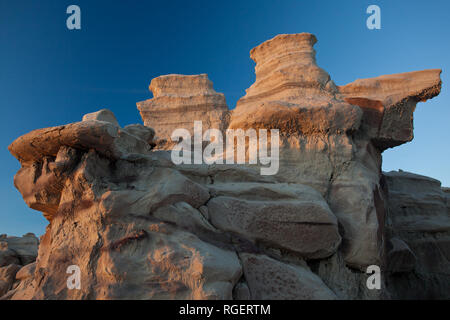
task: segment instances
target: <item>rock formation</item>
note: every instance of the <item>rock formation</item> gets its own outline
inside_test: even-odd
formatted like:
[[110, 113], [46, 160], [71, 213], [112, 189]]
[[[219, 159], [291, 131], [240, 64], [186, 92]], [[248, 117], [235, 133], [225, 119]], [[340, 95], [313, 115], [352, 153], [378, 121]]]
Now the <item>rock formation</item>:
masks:
[[6, 234], [0, 235], [0, 296], [2, 296], [8, 292], [16, 283], [17, 275], [23, 270], [33, 264], [37, 257], [39, 241], [37, 237], [32, 233], [28, 233], [21, 237], [17, 237], [7, 236]]
[[[146, 126], [132, 125], [121, 128], [113, 114], [107, 110], [83, 116], [83, 121], [63, 126], [36, 130], [19, 138], [10, 145], [9, 149], [22, 165], [13, 182], [31, 208], [41, 211], [49, 221], [36, 262], [18, 271], [13, 268], [4, 273], [15, 274], [17, 282], [3, 299], [339, 299], [444, 298], [450, 296], [450, 289], [441, 282], [448, 279], [449, 233], [449, 193], [433, 180], [408, 174], [381, 173], [381, 154], [385, 149], [410, 141], [413, 136], [412, 116], [416, 103], [433, 97], [441, 91], [440, 70], [428, 70], [355, 81], [349, 85], [337, 87], [326, 72], [316, 65], [314, 46], [316, 39], [312, 34], [278, 35], [252, 50], [251, 57], [256, 63], [256, 81], [238, 102], [235, 110], [229, 112], [223, 95], [216, 93], [206, 75], [191, 76], [169, 75], [153, 79], [150, 86], [155, 98], [137, 104]], [[194, 121], [202, 121], [204, 129], [280, 129], [280, 170], [273, 176], [259, 175], [259, 165], [175, 165], [170, 161], [171, 132], [183, 127], [192, 133]], [[366, 285], [366, 266], [380, 265], [383, 280], [381, 290], [370, 290]], [[66, 286], [67, 267], [77, 265], [81, 272], [81, 288], [73, 291]]]
[[425, 299], [450, 299], [450, 209], [449, 194], [441, 189], [441, 183], [434, 179], [406, 172], [390, 172], [384, 174], [388, 191], [388, 207], [387, 232], [391, 240], [387, 247], [389, 280], [392, 285], [392, 292], [396, 298]]
[[212, 128], [223, 130], [227, 127], [228, 116], [229, 112], [224, 95], [215, 91], [211, 82], [206, 74], [199, 75], [167, 75], [158, 77], [152, 80], [149, 89], [153, 94], [154, 98], [142, 102], [138, 102], [137, 105], [145, 125], [146, 126], [156, 129], [157, 135], [157, 139], [156, 144], [158, 149], [169, 149], [173, 146], [171, 135], [174, 130], [180, 128], [184, 128], [189, 130], [193, 135], [194, 121], [202, 121], [204, 130]]

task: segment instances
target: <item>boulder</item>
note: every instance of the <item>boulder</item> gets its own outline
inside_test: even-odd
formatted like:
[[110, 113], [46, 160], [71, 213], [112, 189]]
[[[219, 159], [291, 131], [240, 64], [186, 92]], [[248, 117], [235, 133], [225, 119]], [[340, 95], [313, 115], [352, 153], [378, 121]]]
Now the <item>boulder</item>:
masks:
[[283, 263], [266, 256], [243, 253], [240, 256], [242, 263], [245, 277], [250, 291], [251, 299], [260, 300], [332, 300], [336, 299], [336, 295], [324, 284], [320, 278], [305, 267]]
[[7, 293], [11, 288], [15, 279], [16, 274], [17, 272], [20, 268], [20, 266], [15, 264], [11, 264], [9, 265], [4, 267], [0, 267], [0, 297]]
[[96, 112], [90, 113], [83, 116], [82, 121], [88, 121], [92, 120], [108, 122], [113, 124], [119, 127], [119, 124], [113, 112], [107, 109], [103, 109]]
[[337, 220], [319, 193], [311, 188], [300, 185], [295, 186], [284, 184], [278, 184], [236, 183], [231, 184], [212, 186], [212, 192], [215, 196], [207, 204], [209, 216], [212, 224], [218, 229], [239, 234], [260, 244], [292, 251], [305, 258], [314, 259], [327, 257], [336, 251], [341, 239], [338, 231]]
[[389, 233], [395, 238], [400, 239], [393, 247], [394, 252], [388, 253], [388, 263], [403, 274], [393, 275], [390, 280], [394, 297], [405, 299], [450, 299], [450, 217], [447, 204], [447, 194], [442, 191], [440, 182], [435, 179], [402, 171], [397, 172], [391, 171], [384, 174], [388, 190], [388, 201], [389, 215], [387, 223]]

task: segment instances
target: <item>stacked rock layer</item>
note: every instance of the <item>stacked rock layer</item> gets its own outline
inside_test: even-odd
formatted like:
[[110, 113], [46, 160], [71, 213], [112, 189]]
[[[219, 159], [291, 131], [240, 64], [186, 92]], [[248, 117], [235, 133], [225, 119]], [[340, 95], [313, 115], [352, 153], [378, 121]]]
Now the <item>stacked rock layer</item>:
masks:
[[[17, 139], [8, 149], [23, 164], [15, 178], [15, 184], [30, 207], [42, 212], [50, 222], [39, 246], [39, 254], [30, 276], [17, 278], [4, 299], [369, 299], [450, 297], [450, 289], [442, 282], [448, 279], [449, 233], [449, 196], [437, 181], [404, 173], [381, 173], [381, 154], [384, 149], [410, 141], [413, 136], [412, 116], [416, 103], [433, 97], [440, 92], [440, 70], [428, 70], [355, 81], [349, 85], [337, 87], [326, 72], [316, 65], [314, 46], [316, 39], [311, 33], [278, 36], [251, 50], [251, 57], [256, 63], [256, 80], [230, 113], [223, 95], [215, 92], [206, 75], [191, 76], [169, 75], [153, 79], [150, 86], [155, 98], [137, 104], [145, 124], [121, 128], [112, 113], [106, 110], [84, 116], [83, 121], [63, 126], [36, 130]], [[278, 129], [280, 133], [280, 163], [277, 175], [262, 176], [257, 165], [175, 165], [170, 161], [171, 132], [182, 127], [193, 133], [194, 121], [203, 121], [203, 129]], [[376, 264], [382, 269], [381, 290], [370, 290], [366, 285], [366, 267]], [[79, 266], [81, 273], [81, 289], [67, 289], [67, 268], [71, 265]]]

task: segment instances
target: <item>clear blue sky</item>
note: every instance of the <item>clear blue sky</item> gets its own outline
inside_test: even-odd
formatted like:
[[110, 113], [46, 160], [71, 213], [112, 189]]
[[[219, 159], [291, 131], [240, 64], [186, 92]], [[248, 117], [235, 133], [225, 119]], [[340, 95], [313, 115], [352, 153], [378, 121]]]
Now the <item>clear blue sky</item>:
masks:
[[[254, 64], [249, 57], [250, 49], [280, 33], [312, 32], [319, 38], [316, 46], [318, 64], [326, 70], [339, 86], [360, 78], [431, 68], [442, 68], [443, 89], [440, 96], [424, 104], [420, 103], [415, 113], [415, 140], [410, 143], [384, 152], [383, 170], [403, 169], [437, 178], [450, 187], [449, 151], [450, 131], [450, 93], [448, 89], [450, 64], [450, 0], [408, 1], [351, 0], [335, 1], [248, 1], [242, 0], [206, 1], [168, 1], [32, 0], [0, 0], [0, 147], [0, 233], [20, 235], [30, 231], [41, 235], [45, 229], [46, 221], [39, 212], [29, 209], [13, 185], [13, 177], [20, 165], [9, 153], [7, 147], [14, 139], [34, 129], [64, 124], [81, 120], [82, 115], [106, 107], [115, 113], [121, 125], [141, 122], [135, 103], [151, 97], [147, 89], [151, 79], [160, 75], [172, 73], [191, 74], [207, 73], [214, 84], [216, 91], [224, 93], [230, 108], [234, 108], [236, 102], [254, 81]], [[366, 9], [372, 3], [381, 7], [382, 29], [373, 31], [366, 29]], [[81, 31], [69, 31], [66, 27], [66, 9], [71, 3], [81, 7]]]

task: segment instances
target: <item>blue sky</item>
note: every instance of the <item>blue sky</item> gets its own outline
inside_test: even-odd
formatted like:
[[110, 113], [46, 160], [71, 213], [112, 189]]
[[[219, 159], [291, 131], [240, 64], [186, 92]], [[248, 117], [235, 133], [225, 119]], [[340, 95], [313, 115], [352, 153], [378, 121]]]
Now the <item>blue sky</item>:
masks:
[[[450, 1], [443, 0], [413, 1], [346, 0], [340, 1], [247, 1], [243, 0], [211, 1], [167, 1], [39, 0], [0, 0], [0, 147], [0, 233], [19, 235], [29, 232], [43, 234], [47, 223], [40, 213], [28, 208], [13, 185], [13, 177], [20, 165], [8, 152], [7, 147], [14, 139], [34, 129], [80, 121], [83, 114], [107, 107], [115, 113], [121, 125], [141, 122], [135, 103], [151, 97], [148, 86], [152, 78], [169, 73], [192, 74], [207, 73], [214, 84], [216, 91], [224, 93], [230, 108], [234, 108], [236, 102], [254, 81], [254, 64], [249, 57], [249, 50], [280, 33], [312, 32], [319, 38], [316, 47], [318, 64], [328, 72], [337, 85], [342, 85], [360, 78], [432, 68], [442, 68], [443, 89], [441, 95], [426, 103], [419, 103], [415, 115], [415, 139], [410, 143], [385, 152], [383, 170], [401, 169], [437, 178], [450, 187], [449, 152], [450, 91], [446, 87], [448, 80], [450, 41]], [[74, 3], [81, 8], [81, 30], [71, 31], [66, 28], [66, 8]], [[366, 9], [372, 3], [381, 7], [381, 30], [367, 30], [366, 25]]]

